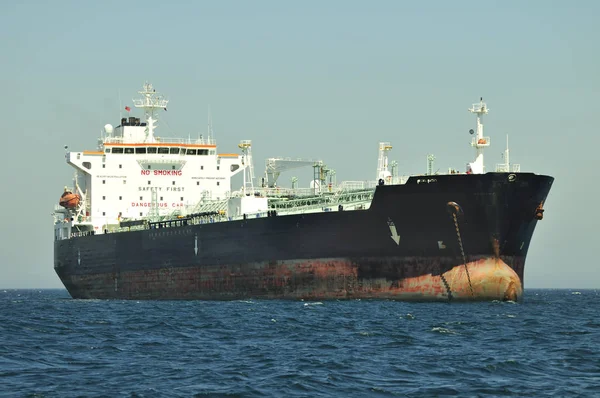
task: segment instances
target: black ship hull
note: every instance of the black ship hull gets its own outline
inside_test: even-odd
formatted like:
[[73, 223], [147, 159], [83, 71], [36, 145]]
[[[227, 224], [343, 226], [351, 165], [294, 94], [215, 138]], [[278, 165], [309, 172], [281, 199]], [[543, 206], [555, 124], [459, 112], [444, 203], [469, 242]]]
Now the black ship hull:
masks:
[[377, 186], [370, 209], [299, 214], [95, 235], [55, 241], [54, 267], [58, 275], [73, 298], [122, 299], [190, 299], [223, 300], [252, 298], [317, 299], [385, 298], [403, 300], [519, 300], [522, 296], [524, 264], [534, 229], [543, 212], [543, 206], [554, 178], [528, 173], [488, 173], [481, 175], [451, 175], [411, 177], [406, 184]]

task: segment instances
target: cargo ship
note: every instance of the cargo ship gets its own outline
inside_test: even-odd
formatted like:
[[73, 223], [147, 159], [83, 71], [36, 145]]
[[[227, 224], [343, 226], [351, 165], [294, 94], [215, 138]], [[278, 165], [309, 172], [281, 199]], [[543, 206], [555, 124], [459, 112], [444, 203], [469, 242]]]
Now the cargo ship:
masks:
[[[336, 181], [336, 173], [321, 160], [277, 157], [266, 159], [264, 176], [254, 177], [251, 140], [241, 140], [234, 154], [218, 152], [210, 121], [206, 134], [185, 138], [169, 138], [158, 135], [158, 114], [167, 110], [168, 100], [146, 82], [133, 105], [143, 117], [130, 116], [132, 108], [125, 106], [126, 115], [117, 126], [104, 125], [96, 149], [74, 152], [65, 147], [66, 162], [75, 169], [72, 187], [65, 187], [54, 212], [54, 269], [71, 296], [76, 299], [199, 300], [274, 299], [322, 300], [331, 299], [387, 299], [409, 301], [449, 301], [522, 300], [525, 259], [536, 226], [544, 214], [544, 203], [555, 178], [521, 171], [519, 165], [509, 163], [508, 144], [503, 161], [492, 171], [486, 171], [483, 155], [492, 142], [483, 132], [483, 117], [489, 110], [482, 98], [468, 109], [476, 118], [475, 129], [469, 130], [475, 157], [462, 171], [451, 169], [442, 173], [433, 171], [434, 156], [428, 155], [426, 173], [404, 176], [398, 175], [397, 163], [388, 161], [391, 143], [379, 142], [376, 172], [372, 181]], [[280, 174], [301, 167], [308, 169], [307, 187], [299, 187], [295, 176], [288, 187], [279, 184]]]

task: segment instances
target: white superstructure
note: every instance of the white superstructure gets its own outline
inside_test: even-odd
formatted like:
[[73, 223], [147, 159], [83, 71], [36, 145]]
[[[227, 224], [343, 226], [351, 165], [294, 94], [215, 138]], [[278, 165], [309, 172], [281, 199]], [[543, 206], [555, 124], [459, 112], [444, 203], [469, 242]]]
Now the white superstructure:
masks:
[[145, 84], [139, 100], [134, 100], [135, 107], [144, 110], [145, 120], [132, 116], [122, 119], [116, 128], [106, 124], [97, 150], [66, 153], [67, 163], [76, 169], [75, 188], [81, 196], [81, 204], [76, 210], [73, 222], [90, 225], [96, 233], [101, 233], [124, 219], [138, 219], [150, 216], [162, 216], [188, 211], [202, 201], [226, 199], [230, 194], [231, 177], [244, 170], [243, 158], [238, 154], [218, 153], [216, 142], [211, 138], [183, 139], [163, 138], [156, 134], [158, 112], [166, 108], [168, 101], [162, 98], [150, 84]]

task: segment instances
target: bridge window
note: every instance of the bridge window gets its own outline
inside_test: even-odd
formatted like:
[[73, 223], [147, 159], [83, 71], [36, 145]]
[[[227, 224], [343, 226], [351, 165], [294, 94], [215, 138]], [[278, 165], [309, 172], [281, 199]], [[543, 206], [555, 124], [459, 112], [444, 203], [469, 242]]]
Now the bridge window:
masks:
[[186, 154], [189, 155], [195, 155], [197, 154], [197, 150], [195, 149], [187, 149], [187, 150]]
[[173, 154], [179, 154], [180, 152], [180, 148], [170, 148], [170, 152], [168, 153]]
[[106, 148], [105, 151], [105, 153], [110, 153], [111, 152], [110, 148]]
[[135, 153], [138, 154], [145, 154], [146, 152], [146, 148], [144, 147], [140, 147], [142, 148], [135, 148]]
[[148, 147], [147, 149], [147, 153], [150, 154], [156, 154], [157, 152], [157, 148], [155, 147]]
[[169, 152], [169, 148], [167, 147], [159, 147], [158, 149], [158, 153], [161, 154], [168, 154]]
[[115, 153], [121, 154], [125, 151], [122, 150], [124, 149], [120, 147], [115, 147], [111, 149], [113, 150], [112, 151], [113, 155]]
[[200, 155], [208, 155], [208, 152], [210, 152], [206, 149], [198, 149], [197, 154]]
[[124, 153], [127, 154], [133, 154], [135, 152], [134, 148], [127, 147], [125, 148], [124, 149]]

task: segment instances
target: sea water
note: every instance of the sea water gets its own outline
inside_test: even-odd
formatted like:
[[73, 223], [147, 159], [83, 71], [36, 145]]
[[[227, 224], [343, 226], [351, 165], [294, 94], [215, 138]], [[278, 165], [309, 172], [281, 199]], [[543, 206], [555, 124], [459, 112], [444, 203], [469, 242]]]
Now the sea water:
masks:
[[266, 300], [218, 301], [134, 301], [72, 300], [65, 290], [0, 290], [0, 397], [193, 397], [197, 396], [258, 397], [345, 397], [504, 396], [535, 397], [600, 396], [600, 290], [541, 290], [527, 289], [522, 302], [450, 303], [409, 303], [393, 301], [360, 300], [319, 302]]

